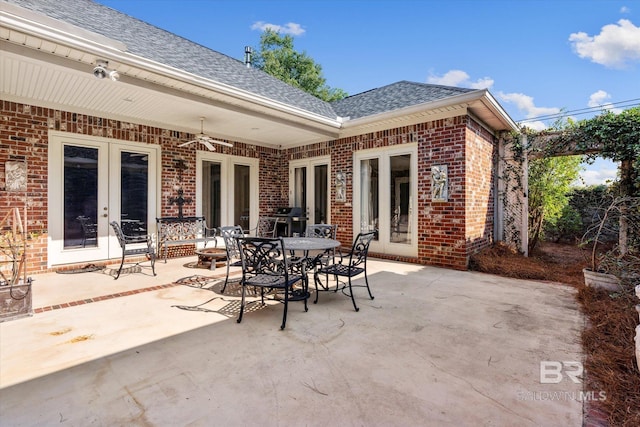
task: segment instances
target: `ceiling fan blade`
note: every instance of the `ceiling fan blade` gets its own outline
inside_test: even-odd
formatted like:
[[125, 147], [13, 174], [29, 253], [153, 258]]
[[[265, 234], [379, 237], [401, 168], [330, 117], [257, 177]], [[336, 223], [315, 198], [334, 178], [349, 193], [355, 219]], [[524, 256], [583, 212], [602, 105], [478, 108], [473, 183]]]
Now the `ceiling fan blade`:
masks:
[[209, 141], [205, 139], [201, 139], [200, 142], [207, 147], [209, 151], [215, 151], [215, 147], [210, 143], [209, 142]]
[[208, 142], [217, 144], [230, 147], [233, 147], [233, 144], [218, 140], [213, 139], [209, 137], [207, 137]]
[[197, 140], [192, 140], [178, 145], [179, 147], [183, 147], [192, 143], [197, 142]]

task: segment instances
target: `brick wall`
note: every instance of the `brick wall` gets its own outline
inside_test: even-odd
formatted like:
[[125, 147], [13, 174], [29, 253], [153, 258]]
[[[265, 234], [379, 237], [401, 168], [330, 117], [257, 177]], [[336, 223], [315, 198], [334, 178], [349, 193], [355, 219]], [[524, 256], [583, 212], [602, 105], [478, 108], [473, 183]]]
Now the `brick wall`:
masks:
[[494, 163], [497, 158], [498, 145], [494, 143], [493, 137], [475, 121], [469, 118], [469, 125], [467, 129], [466, 150], [466, 238], [468, 254], [472, 254], [492, 243], [494, 239], [494, 219], [495, 201], [494, 197], [495, 187], [495, 172]]
[[[340, 139], [335, 141], [288, 150], [288, 159], [293, 160], [331, 154], [331, 183], [335, 182], [335, 174], [339, 171], [351, 172], [353, 165], [353, 153], [362, 150], [418, 142], [418, 205], [416, 209], [418, 217], [418, 256], [414, 258], [380, 254], [373, 255], [383, 258], [467, 270], [469, 255], [491, 243], [493, 230], [493, 170], [492, 166], [494, 145], [491, 135], [468, 116], [459, 117], [439, 120]], [[347, 203], [336, 203], [335, 198], [335, 186], [331, 185], [331, 220], [338, 225], [338, 239], [345, 243], [353, 240], [352, 204], [353, 178], [350, 173], [346, 190]], [[431, 200], [431, 166], [444, 164], [448, 166], [449, 197], [447, 202], [435, 202]]]
[[[343, 242], [352, 242], [353, 153], [360, 150], [418, 142], [418, 202], [416, 208], [418, 227], [418, 256], [413, 258], [376, 254], [381, 257], [457, 269], [466, 269], [469, 255], [490, 243], [493, 237], [493, 166], [494, 146], [492, 136], [467, 115], [439, 120], [284, 150], [263, 147], [234, 142], [234, 147], [220, 147], [221, 152], [231, 155], [258, 158], [260, 187], [259, 210], [261, 215], [271, 215], [276, 207], [288, 205], [288, 161], [327, 155], [331, 156], [331, 183], [335, 182], [336, 171], [347, 172], [346, 203], [336, 203], [335, 186], [331, 185], [331, 219], [339, 225], [338, 238]], [[4, 101], [0, 101], [0, 217], [5, 215], [9, 207], [28, 205], [28, 229], [34, 234], [30, 244], [29, 272], [46, 271], [47, 215], [47, 151], [49, 130], [112, 138], [145, 144], [162, 145], [161, 216], [177, 216], [178, 206], [169, 204], [169, 198], [175, 196], [174, 186], [178, 183], [183, 187], [185, 197], [195, 198], [195, 152], [193, 146], [181, 147], [177, 146], [194, 135], [181, 132]], [[26, 161], [28, 166], [27, 194], [6, 192], [4, 180], [4, 165], [7, 160]], [[445, 202], [431, 201], [431, 165], [448, 165], [449, 199]], [[195, 215], [195, 202], [183, 206], [184, 216]], [[182, 159], [188, 166], [181, 179], [177, 159]]]
[[[178, 206], [169, 204], [169, 198], [176, 195], [174, 185], [179, 184], [183, 187], [185, 197], [195, 198], [196, 181], [195, 156], [196, 151], [193, 146], [179, 147], [180, 143], [189, 140], [193, 135], [182, 132], [91, 116], [0, 100], [0, 219], [6, 215], [10, 208], [27, 206], [28, 226], [31, 236], [29, 243], [28, 271], [32, 273], [47, 271], [47, 219], [48, 203], [47, 199], [48, 165], [48, 131], [53, 130], [77, 134], [112, 138], [144, 144], [158, 144], [162, 147], [161, 211], [158, 216], [178, 216]], [[286, 204], [287, 191], [280, 188], [281, 178], [287, 174], [286, 160], [278, 150], [234, 142], [234, 147], [220, 147], [220, 151], [227, 154], [260, 159], [260, 195], [259, 208], [261, 213], [271, 213], [278, 206]], [[6, 192], [5, 169], [6, 161], [23, 161], [27, 163], [27, 193]], [[195, 203], [183, 205], [183, 215], [188, 216], [195, 215]], [[182, 174], [181, 182], [177, 159], [183, 159], [188, 167]], [[185, 248], [174, 247], [181, 255]]]

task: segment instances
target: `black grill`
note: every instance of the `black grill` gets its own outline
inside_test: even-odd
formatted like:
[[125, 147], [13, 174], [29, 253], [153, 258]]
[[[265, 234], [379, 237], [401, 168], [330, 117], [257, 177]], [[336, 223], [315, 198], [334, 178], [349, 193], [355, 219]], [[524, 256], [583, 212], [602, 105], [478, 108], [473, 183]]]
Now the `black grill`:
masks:
[[276, 227], [276, 232], [278, 236], [291, 236], [295, 233], [302, 235], [305, 229], [307, 218], [302, 207], [281, 207], [276, 209], [275, 217], [280, 219]]

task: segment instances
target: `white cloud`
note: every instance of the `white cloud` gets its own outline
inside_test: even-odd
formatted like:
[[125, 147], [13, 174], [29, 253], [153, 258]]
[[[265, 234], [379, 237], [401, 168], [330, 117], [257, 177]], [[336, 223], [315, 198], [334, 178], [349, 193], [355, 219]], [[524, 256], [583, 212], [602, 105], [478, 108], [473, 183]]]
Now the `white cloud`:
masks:
[[588, 168], [582, 172], [581, 175], [582, 180], [586, 186], [605, 184], [609, 181], [614, 181], [617, 176], [617, 169], [591, 169]]
[[484, 77], [479, 79], [474, 82], [470, 81], [470, 76], [465, 71], [459, 70], [451, 70], [441, 76], [439, 76], [432, 74], [427, 78], [427, 83], [447, 86], [466, 87], [474, 89], [488, 89], [492, 87], [494, 83], [494, 80], [488, 77]]
[[621, 113], [622, 109], [614, 107], [611, 102], [604, 102], [612, 97], [607, 92], [602, 90], [598, 90], [591, 95], [588, 102], [588, 107], [595, 108], [599, 107], [603, 110], [609, 110], [616, 114]]
[[281, 34], [287, 34], [297, 36], [304, 34], [307, 30], [304, 30], [300, 24], [294, 23], [288, 23], [284, 25], [273, 24], [262, 21], [256, 21], [251, 27], [252, 30], [257, 30], [264, 31], [267, 29], [274, 31]]
[[520, 93], [510, 93], [498, 92], [498, 96], [505, 101], [516, 105], [519, 110], [524, 113], [526, 118], [532, 118], [536, 117], [561, 113], [561, 109], [556, 107], [539, 107], [535, 106], [533, 97]]
[[602, 90], [598, 90], [598, 91], [592, 94], [591, 95], [589, 99], [588, 106], [591, 107], [597, 107], [604, 104], [604, 101], [611, 98], [611, 97], [607, 92]]
[[631, 9], [630, 8], [626, 6], [622, 6], [620, 9], [620, 13], [626, 14], [631, 13]]
[[596, 63], [612, 68], [623, 68], [631, 62], [640, 62], [640, 28], [635, 26], [631, 21], [624, 19], [620, 19], [617, 24], [610, 24], [602, 27], [600, 34], [593, 36], [589, 36], [586, 32], [571, 33], [568, 40], [572, 43], [573, 48], [580, 58], [587, 58]]

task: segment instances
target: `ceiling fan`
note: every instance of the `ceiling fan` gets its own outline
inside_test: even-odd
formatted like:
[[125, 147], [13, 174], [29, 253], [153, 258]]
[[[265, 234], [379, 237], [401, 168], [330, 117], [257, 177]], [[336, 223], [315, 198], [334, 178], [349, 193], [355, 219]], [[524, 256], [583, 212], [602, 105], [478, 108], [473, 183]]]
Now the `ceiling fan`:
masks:
[[201, 133], [192, 140], [181, 144], [178, 146], [182, 147], [190, 144], [196, 142], [200, 143], [206, 146], [209, 151], [215, 151], [215, 147], [211, 144], [217, 144], [226, 146], [233, 147], [233, 144], [222, 141], [216, 140], [203, 133], [205, 132], [203, 130], [204, 117], [200, 117], [201, 125]]

